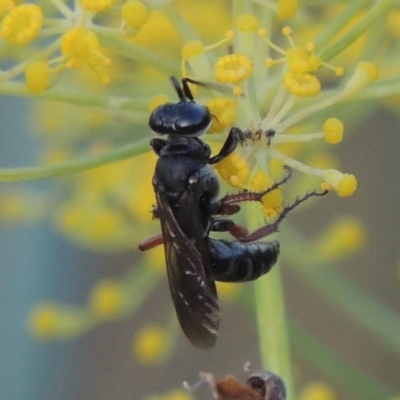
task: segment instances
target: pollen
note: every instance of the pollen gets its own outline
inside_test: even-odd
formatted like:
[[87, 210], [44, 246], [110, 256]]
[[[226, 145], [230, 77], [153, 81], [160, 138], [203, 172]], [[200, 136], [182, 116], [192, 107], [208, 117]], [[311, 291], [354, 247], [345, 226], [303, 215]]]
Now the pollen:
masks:
[[324, 137], [326, 142], [330, 144], [336, 144], [341, 142], [343, 138], [344, 126], [342, 122], [339, 119], [335, 118], [330, 118], [325, 121], [325, 122], [323, 126], [323, 131]]
[[27, 44], [37, 37], [42, 27], [44, 17], [41, 9], [38, 5], [32, 4], [24, 4], [14, 8], [4, 18], [1, 24], [0, 31], [0, 37], [4, 38], [5, 41], [11, 44], [23, 45]]
[[90, 307], [94, 314], [99, 317], [105, 319], [113, 317], [117, 315], [121, 309], [122, 301], [122, 290], [121, 285], [117, 282], [109, 279], [107, 280], [103, 280], [97, 283], [93, 288], [90, 297]]
[[204, 53], [205, 49], [204, 45], [201, 41], [197, 40], [193, 40], [184, 44], [181, 50], [181, 57], [185, 60], [187, 60], [191, 58], [199, 55], [203, 53]]
[[124, 3], [121, 9], [121, 15], [127, 25], [132, 28], [139, 29], [148, 21], [149, 17], [149, 11], [145, 4], [139, 1], [133, 0], [129, 0], [125, 3]]
[[211, 126], [208, 133], [213, 133], [220, 132], [232, 125], [235, 120], [236, 116], [236, 103], [232, 100], [220, 98], [216, 98], [210, 100], [206, 102], [206, 105], [210, 111], [213, 117]]
[[218, 163], [215, 168], [223, 179], [228, 182], [231, 186], [236, 187], [243, 188], [247, 182], [249, 178], [250, 174], [250, 168], [246, 160], [242, 156], [235, 152]]
[[43, 61], [37, 61], [29, 64], [25, 72], [26, 81], [26, 85], [28, 89], [31, 93], [38, 93], [42, 92], [46, 90], [50, 87], [50, 69], [47, 63]]
[[112, 7], [115, 2], [115, 0], [79, 0], [79, 2], [81, 6], [84, 10], [91, 11], [105, 11]]
[[339, 196], [343, 197], [347, 197], [353, 195], [357, 188], [357, 181], [354, 175], [350, 174], [344, 174], [337, 170], [333, 169], [329, 169], [324, 172], [324, 176], [325, 182], [323, 187], [329, 189], [333, 189]]
[[148, 365], [154, 364], [162, 361], [166, 353], [168, 346], [168, 341], [166, 336], [166, 332], [160, 327], [156, 325], [148, 325], [140, 330], [136, 335], [133, 342], [133, 350], [134, 354], [138, 360], [143, 364]]
[[298, 8], [298, 0], [278, 0], [277, 17], [281, 20], [293, 17], [295, 15]]
[[249, 32], [257, 31], [259, 27], [259, 23], [258, 19], [254, 16], [250, 14], [243, 14], [239, 16], [238, 16], [235, 21], [236, 28], [240, 31], [251, 31]]
[[108, 66], [111, 64], [111, 60], [105, 56], [102, 52], [99, 40], [93, 32], [86, 30], [81, 27], [73, 28], [67, 31], [63, 36], [61, 42], [61, 53], [68, 59], [66, 67], [71, 68], [75, 68], [79, 69], [86, 65], [87, 65], [96, 71], [100, 75], [102, 84], [107, 84], [109, 81], [109, 77], [102, 70], [103, 68]]
[[286, 73], [283, 79], [283, 83], [286, 89], [291, 93], [297, 96], [304, 97], [310, 97], [315, 96], [319, 93], [321, 89], [321, 85], [318, 79], [314, 75], [307, 73], [290, 73]]
[[220, 82], [225, 83], [231, 83], [235, 84], [244, 80], [248, 79], [251, 75], [253, 71], [253, 64], [250, 58], [243, 54], [231, 54], [219, 58], [215, 66], [214, 71], [216, 79]]

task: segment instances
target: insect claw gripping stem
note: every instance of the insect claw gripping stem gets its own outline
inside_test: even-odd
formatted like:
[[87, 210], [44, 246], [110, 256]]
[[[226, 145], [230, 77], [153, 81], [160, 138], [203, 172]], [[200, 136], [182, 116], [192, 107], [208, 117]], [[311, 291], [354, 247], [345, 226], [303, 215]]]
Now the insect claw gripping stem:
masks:
[[282, 221], [288, 214], [291, 211], [299, 205], [311, 197], [316, 196], [323, 196], [327, 194], [329, 190], [325, 190], [320, 192], [314, 191], [310, 192], [294, 201], [293, 203], [288, 206], [287, 205], [274, 223], [266, 225], [258, 229], [247, 236], [239, 238], [238, 240], [243, 243], [255, 241], [267, 236], [278, 231], [279, 225]]

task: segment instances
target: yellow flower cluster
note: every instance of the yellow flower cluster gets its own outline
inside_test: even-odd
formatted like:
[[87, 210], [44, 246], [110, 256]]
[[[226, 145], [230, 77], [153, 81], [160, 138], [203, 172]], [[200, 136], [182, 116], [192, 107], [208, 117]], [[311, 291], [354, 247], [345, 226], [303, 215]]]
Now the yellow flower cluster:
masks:
[[[42, 97], [96, 106], [96, 119], [110, 114], [115, 124], [94, 121], [85, 108], [78, 123], [78, 111], [58, 120], [46, 103], [44, 114], [36, 113], [38, 119], [52, 127], [46, 138], [53, 157], [82, 157], [82, 153], [98, 155], [88, 143], [110, 143], [115, 147], [136, 141], [148, 134], [146, 121], [151, 110], [168, 101], [176, 102], [176, 96], [160, 94], [168, 84], [168, 76], [181, 74], [200, 82], [191, 86], [197, 102], [207, 105], [213, 118], [209, 137], [205, 138], [219, 149], [226, 133], [233, 126], [238, 126], [245, 133], [236, 151], [215, 166], [220, 177], [237, 190], [263, 192], [284, 175], [284, 165], [313, 179], [309, 187], [335, 191], [341, 197], [351, 196], [358, 188], [355, 175], [340, 172], [326, 155], [323, 165], [314, 166], [309, 155], [302, 144], [318, 140], [317, 153], [343, 141], [345, 124], [335, 115], [341, 112], [335, 109], [322, 116], [319, 112], [357, 95], [369, 84], [378, 78], [378, 68], [372, 62], [362, 61], [355, 68], [346, 64], [346, 69], [328, 64], [325, 50], [318, 40], [303, 38], [295, 22], [290, 28], [271, 20], [274, 14], [280, 20], [295, 16], [299, 7], [298, 0], [278, 0], [274, 2], [251, 2], [231, 18], [231, 2], [145, 1], [86, 0], [31, 3], [2, 0], [0, 4], [0, 38], [7, 49], [17, 49], [27, 57], [1, 73], [1, 82], [21, 83], [21, 75], [25, 74], [25, 87], [17, 92], [24, 95], [40, 93]], [[150, 232], [146, 232], [155, 201], [151, 183], [156, 157], [150, 153], [138, 156], [136, 152], [134, 159], [85, 172], [63, 185], [61, 193], [67, 193], [54, 214], [60, 231], [83, 246], [102, 251], [131, 249]], [[78, 309], [43, 303], [33, 310], [30, 320], [31, 331], [38, 338], [47, 339], [75, 337], [98, 323], [133, 313], [158, 280], [166, 265], [161, 245], [157, 250], [145, 254], [141, 260], [146, 266], [139, 274], [120, 280], [105, 279], [94, 285], [84, 308]], [[315, 257], [337, 259], [357, 250], [364, 242], [364, 229], [357, 221], [346, 219], [331, 227], [315, 244]], [[148, 324], [134, 333], [131, 350], [138, 361], [146, 365], [162, 362], [169, 354], [176, 336], [163, 323]], [[265, 195], [261, 201], [262, 217], [275, 218], [284, 210], [286, 192], [279, 187]], [[22, 207], [15, 199], [1, 198], [0, 211], [15, 219]], [[320, 385], [310, 386], [301, 398], [333, 399], [328, 388]], [[218, 284], [220, 298], [232, 299], [238, 294], [239, 285]], [[186, 399], [189, 395], [173, 392], [156, 398], [165, 400]], [[98, 87], [84, 75], [87, 71], [103, 84], [110, 84], [106, 89]], [[76, 89], [75, 96], [68, 97], [72, 88]], [[107, 162], [119, 160], [110, 156]], [[51, 148], [56, 142], [58, 149]]]

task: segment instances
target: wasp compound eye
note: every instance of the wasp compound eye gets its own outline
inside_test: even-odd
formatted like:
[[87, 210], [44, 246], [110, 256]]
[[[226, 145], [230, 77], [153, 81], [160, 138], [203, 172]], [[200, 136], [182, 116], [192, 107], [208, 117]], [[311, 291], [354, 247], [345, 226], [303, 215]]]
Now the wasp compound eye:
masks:
[[180, 102], [178, 103], [168, 103], [160, 106], [153, 111], [149, 120], [149, 127], [155, 132], [159, 134], [179, 134], [193, 136], [199, 136], [207, 130], [211, 123], [211, 114], [207, 107], [198, 104], [194, 102]]

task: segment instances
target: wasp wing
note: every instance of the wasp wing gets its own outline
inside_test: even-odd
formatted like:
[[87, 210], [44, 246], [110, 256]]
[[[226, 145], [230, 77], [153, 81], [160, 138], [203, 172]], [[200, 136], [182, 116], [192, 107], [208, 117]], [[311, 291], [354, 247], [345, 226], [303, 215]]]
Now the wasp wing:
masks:
[[203, 235], [203, 228], [201, 224], [199, 204], [194, 193], [189, 190], [185, 192], [180, 201], [175, 215], [165, 195], [157, 189], [155, 185], [159, 216], [162, 229], [169, 284], [177, 316], [183, 331], [191, 343], [197, 347], [204, 348], [209, 348], [213, 346], [216, 340], [219, 324], [219, 308], [216, 290], [206, 244]]

